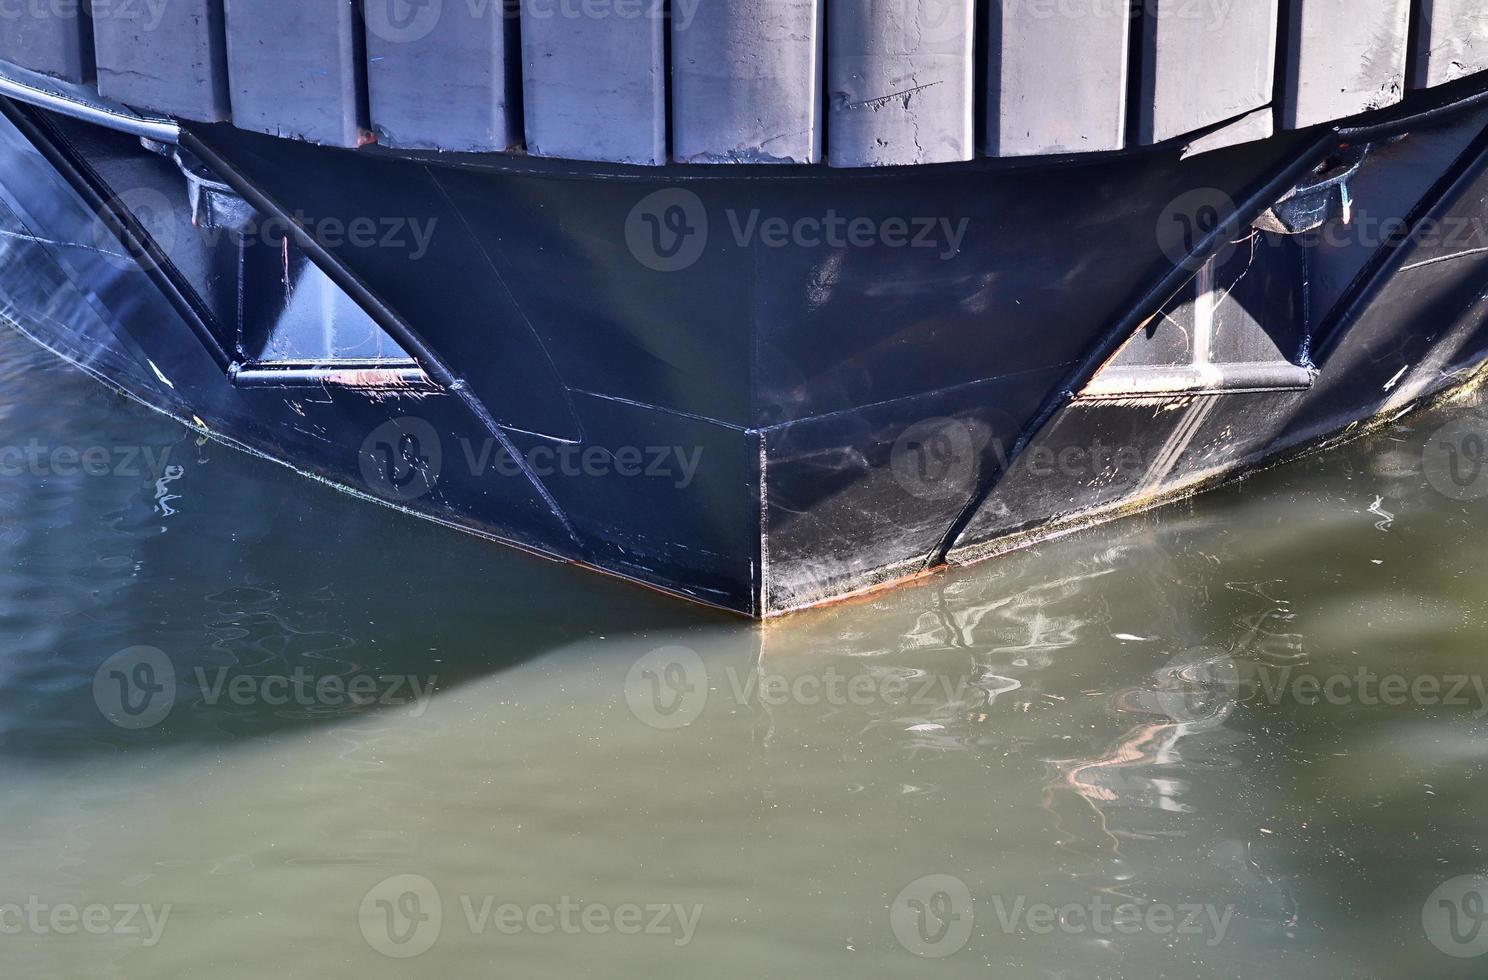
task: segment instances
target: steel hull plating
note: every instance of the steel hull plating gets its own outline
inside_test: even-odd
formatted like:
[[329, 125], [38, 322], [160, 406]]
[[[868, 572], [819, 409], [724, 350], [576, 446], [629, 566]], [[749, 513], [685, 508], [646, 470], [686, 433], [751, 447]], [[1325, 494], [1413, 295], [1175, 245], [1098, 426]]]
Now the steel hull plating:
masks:
[[[137, 398], [220, 437], [374, 499], [538, 552], [753, 616], [775, 615], [981, 557], [1185, 492], [1318, 443], [1467, 381], [1483, 358], [1488, 244], [1441, 231], [1480, 228], [1488, 210], [1483, 110], [1469, 105], [1356, 133], [1298, 133], [1188, 158], [1176, 147], [1085, 160], [861, 172], [579, 169], [312, 147], [215, 126], [188, 128], [181, 145], [213, 175], [212, 191], [284, 221], [284, 271], [256, 281], [245, 271], [263, 251], [238, 247], [230, 272], [196, 259], [194, 236], [213, 224], [194, 189], [195, 224], [150, 215], [110, 230], [113, 215], [171, 208], [173, 170], [135, 142], [7, 104], [0, 145], [0, 311], [36, 339]], [[277, 323], [317, 305], [319, 325], [347, 322], [325, 311], [350, 296], [398, 349], [384, 359], [267, 358], [243, 345], [243, 285], [277, 295]], [[1310, 190], [1323, 224], [1294, 235], [1252, 230], [1265, 209], [1337, 167], [1345, 148], [1370, 147], [1345, 191]], [[320, 270], [314, 280], [293, 278], [291, 244]]]

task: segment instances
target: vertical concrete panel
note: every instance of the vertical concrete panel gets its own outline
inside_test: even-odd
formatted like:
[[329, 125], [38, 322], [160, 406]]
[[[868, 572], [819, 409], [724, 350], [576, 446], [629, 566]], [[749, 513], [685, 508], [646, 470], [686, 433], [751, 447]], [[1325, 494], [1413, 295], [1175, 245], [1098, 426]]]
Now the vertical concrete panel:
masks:
[[1284, 128], [1295, 129], [1339, 119], [1400, 102], [1404, 91], [1411, 0], [1285, 0], [1287, 29], [1283, 89], [1280, 95], [1281, 123]]
[[832, 166], [858, 167], [936, 163], [969, 160], [974, 154], [974, 0], [828, 0], [826, 64], [828, 75], [827, 159]]
[[[813, 163], [821, 160], [822, 0], [672, 0], [672, 116], [674, 155], [679, 161], [698, 163]], [[866, 8], [868, 0], [855, 0]]]
[[364, 13], [367, 30], [367, 72], [372, 125], [381, 143], [393, 146], [462, 151], [501, 151], [521, 141], [520, 125], [516, 8], [495, 0], [469, 2], [462, 0], [413, 6], [405, 0], [365, 0]]
[[222, 0], [170, 0], [157, 4], [116, 4], [110, 8], [97, 6], [94, 24], [98, 87], [101, 94], [124, 103], [191, 120], [214, 122], [229, 117], [229, 100]]
[[353, 0], [225, 0], [230, 90], [234, 123], [241, 128], [329, 145], [354, 146], [363, 140], [362, 55], [361, 20]]
[[82, 0], [50, 0], [41, 3], [19, 2], [0, 5], [0, 59], [30, 70], [77, 83], [91, 80], [94, 73], [91, 30]]
[[995, 157], [1117, 150], [1125, 146], [1125, 136], [1131, 16], [1125, 0], [1080, 0], [1060, 6], [1015, 0], [993, 3], [988, 12], [988, 97], [987, 152]]
[[661, 0], [641, 0], [633, 4], [598, 4], [562, 3], [557, 0], [521, 0], [521, 34], [526, 140], [533, 155], [654, 165], [666, 161], [665, 98], [665, 11]]
[[1199, 3], [1192, 0], [1144, 0], [1141, 101], [1138, 110], [1138, 140], [1144, 144], [1156, 143], [1244, 115], [1272, 102], [1276, 67], [1278, 0], [1230, 0], [1224, 3]]
[[1415, 72], [1411, 82], [1414, 87], [1428, 87], [1447, 83], [1488, 68], [1488, 5], [1482, 0], [1419, 0], [1420, 22], [1418, 26]]

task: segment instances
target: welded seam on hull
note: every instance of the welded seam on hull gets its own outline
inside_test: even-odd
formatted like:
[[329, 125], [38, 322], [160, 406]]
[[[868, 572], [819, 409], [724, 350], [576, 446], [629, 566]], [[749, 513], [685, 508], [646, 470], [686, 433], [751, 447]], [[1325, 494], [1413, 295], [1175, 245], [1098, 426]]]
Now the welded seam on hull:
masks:
[[757, 599], [757, 615], [762, 617], [771, 614], [769, 525], [768, 457], [766, 441], [766, 432], [758, 432], [759, 445], [758, 456], [759, 501], [758, 559], [759, 563], [759, 595]]
[[456, 216], [470, 241], [475, 247], [483, 262], [521, 320], [524, 327], [547, 363], [550, 374], [562, 392], [564, 403], [577, 435], [572, 439], [541, 433], [530, 433], [556, 442], [568, 444], [582, 444], [585, 440], [582, 422], [573, 404], [570, 391], [559, 373], [557, 365], [540, 334], [516, 298], [485, 245], [477, 235], [464, 213], [452, 198], [432, 168], [426, 166], [422, 169], [428, 176], [436, 190]]
[[745, 434], [752, 434], [760, 430], [715, 418], [670, 407], [577, 387], [567, 387], [572, 393], [687, 419], [712, 425]]

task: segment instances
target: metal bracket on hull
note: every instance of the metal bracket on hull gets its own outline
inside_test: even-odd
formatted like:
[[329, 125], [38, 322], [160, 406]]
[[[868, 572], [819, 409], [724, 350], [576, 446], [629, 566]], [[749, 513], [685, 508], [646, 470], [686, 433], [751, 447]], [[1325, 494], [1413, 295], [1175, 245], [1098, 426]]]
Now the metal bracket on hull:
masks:
[[1363, 164], [1370, 148], [1369, 144], [1347, 147], [1334, 157], [1324, 161], [1314, 173], [1256, 219], [1253, 226], [1262, 231], [1283, 235], [1300, 235], [1320, 228], [1331, 218], [1341, 216], [1346, 225], [1350, 220], [1352, 204], [1349, 182]]

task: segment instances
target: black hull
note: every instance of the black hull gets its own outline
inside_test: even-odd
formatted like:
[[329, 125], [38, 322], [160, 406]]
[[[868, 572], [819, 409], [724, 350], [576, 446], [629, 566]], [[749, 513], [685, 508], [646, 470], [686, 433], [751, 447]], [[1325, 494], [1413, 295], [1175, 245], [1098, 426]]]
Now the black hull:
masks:
[[[750, 616], [772, 616], [980, 558], [1169, 499], [1359, 429], [1469, 381], [1488, 348], [1481, 285], [1488, 274], [1488, 115], [1477, 92], [1457, 90], [1351, 130], [1304, 131], [1194, 156], [1173, 145], [1128, 155], [861, 171], [574, 167], [538, 161], [326, 149], [217, 126], [188, 126], [180, 139], [191, 165], [212, 177], [189, 194], [178, 163], [128, 137], [12, 102], [0, 124], [0, 293], [5, 318], [98, 377], [205, 432], [408, 512]], [[376, 356], [333, 358], [277, 343], [364, 322], [382, 338]], [[236, 202], [279, 224], [280, 238], [200, 241]], [[1310, 208], [1324, 223], [1300, 234], [1255, 230], [1305, 222]]]

